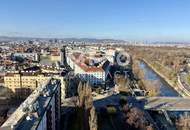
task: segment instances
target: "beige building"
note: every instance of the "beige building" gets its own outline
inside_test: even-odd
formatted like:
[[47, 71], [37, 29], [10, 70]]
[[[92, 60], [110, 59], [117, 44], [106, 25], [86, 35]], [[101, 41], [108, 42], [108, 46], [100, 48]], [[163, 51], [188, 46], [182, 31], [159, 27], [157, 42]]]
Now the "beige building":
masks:
[[[9, 91], [10, 89], [10, 96], [16, 95], [18, 97], [25, 98], [34, 90], [39, 86], [40, 86], [51, 77], [52, 77], [52, 75], [45, 73], [47, 74], [32, 73], [26, 72], [24, 73], [7, 73], [4, 78], [4, 83], [6, 88], [7, 87]], [[65, 85], [63, 77], [59, 76], [60, 75], [53, 74], [53, 77], [61, 80], [61, 86], [62, 96], [64, 99], [65, 93]]]
[[48, 58], [52, 61], [57, 62], [55, 61], [60, 61], [61, 60], [61, 56], [59, 55], [49, 55]]

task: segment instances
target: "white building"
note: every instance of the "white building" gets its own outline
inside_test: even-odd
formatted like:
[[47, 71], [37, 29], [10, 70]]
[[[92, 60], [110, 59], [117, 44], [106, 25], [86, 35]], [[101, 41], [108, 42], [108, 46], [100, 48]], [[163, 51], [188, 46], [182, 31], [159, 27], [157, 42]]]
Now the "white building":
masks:
[[92, 64], [90, 64], [90, 61], [93, 61], [93, 59], [91, 59], [88, 57], [82, 56], [78, 53], [74, 53], [69, 56], [67, 56], [67, 62], [69, 66], [73, 69], [75, 74], [79, 75], [80, 78], [84, 80], [89, 82], [92, 85], [104, 84], [106, 80], [106, 77], [108, 73], [109, 67], [109, 61], [105, 61], [105, 60], [100, 63], [96, 66]]

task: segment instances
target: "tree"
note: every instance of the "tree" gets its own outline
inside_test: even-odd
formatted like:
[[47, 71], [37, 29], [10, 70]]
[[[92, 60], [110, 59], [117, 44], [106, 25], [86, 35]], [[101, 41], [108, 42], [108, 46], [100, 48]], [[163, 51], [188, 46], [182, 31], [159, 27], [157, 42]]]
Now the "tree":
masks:
[[94, 107], [92, 107], [90, 111], [90, 112], [89, 122], [90, 130], [97, 130], [98, 129], [97, 122], [97, 117], [96, 112]]
[[131, 109], [130, 108], [130, 112], [129, 110], [126, 115], [127, 117], [126, 123], [135, 128], [135, 129], [146, 130], [152, 130], [153, 128], [152, 126], [146, 118], [144, 112], [139, 109], [135, 107]]
[[176, 122], [176, 126], [177, 130], [186, 130], [190, 129], [190, 114], [188, 114], [187, 112], [182, 115], [180, 115], [180, 117]]
[[119, 104], [123, 107], [126, 103], [127, 105], [127, 101], [126, 97], [122, 96], [121, 98], [120, 96]]
[[93, 105], [93, 100], [91, 92], [92, 92], [91, 87], [88, 83], [82, 82], [80, 82], [78, 88], [78, 111], [77, 115], [78, 123], [80, 123], [80, 128], [77, 129], [82, 130], [97, 130], [97, 118], [94, 106]]

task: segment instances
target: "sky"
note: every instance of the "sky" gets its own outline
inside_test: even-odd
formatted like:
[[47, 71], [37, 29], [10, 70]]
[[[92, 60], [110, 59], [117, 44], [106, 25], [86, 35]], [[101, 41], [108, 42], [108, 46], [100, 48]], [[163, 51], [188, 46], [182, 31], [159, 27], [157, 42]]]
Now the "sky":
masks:
[[38, 37], [48, 37], [67, 38], [71, 37], [80, 38], [110, 38], [127, 40], [160, 41], [186, 41], [190, 42], [190, 0], [1, 0], [0, 9], [0, 36], [15, 36]]

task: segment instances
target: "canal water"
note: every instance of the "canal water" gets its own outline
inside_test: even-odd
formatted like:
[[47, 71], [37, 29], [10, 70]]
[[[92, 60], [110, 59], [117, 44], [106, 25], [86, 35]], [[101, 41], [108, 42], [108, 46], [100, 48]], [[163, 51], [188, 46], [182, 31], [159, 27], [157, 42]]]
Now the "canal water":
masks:
[[165, 82], [167, 81], [165, 81], [156, 73], [148, 66], [142, 61], [140, 61], [139, 64], [140, 70], [141, 68], [144, 72], [145, 81], [146, 80], [148, 80], [152, 82], [158, 82], [159, 84], [159, 86], [152, 86], [154, 87], [158, 87], [160, 88], [156, 88], [160, 90], [160, 95], [158, 96], [173, 96], [175, 97], [180, 95], [172, 88]]

